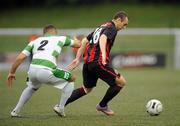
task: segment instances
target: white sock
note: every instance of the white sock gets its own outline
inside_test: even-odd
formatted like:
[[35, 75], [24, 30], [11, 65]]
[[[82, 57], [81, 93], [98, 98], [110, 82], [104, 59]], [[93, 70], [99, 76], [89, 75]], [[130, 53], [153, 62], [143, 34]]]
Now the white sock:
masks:
[[19, 113], [24, 104], [26, 103], [35, 91], [35, 89], [34, 91], [31, 87], [27, 86], [29, 87], [26, 87], [23, 91], [17, 104], [13, 111], [16, 111], [14, 112]]
[[66, 102], [71, 95], [74, 89], [74, 82], [69, 82], [62, 90], [61, 99], [60, 100], [59, 107], [60, 109], [64, 109], [64, 107], [66, 103]]

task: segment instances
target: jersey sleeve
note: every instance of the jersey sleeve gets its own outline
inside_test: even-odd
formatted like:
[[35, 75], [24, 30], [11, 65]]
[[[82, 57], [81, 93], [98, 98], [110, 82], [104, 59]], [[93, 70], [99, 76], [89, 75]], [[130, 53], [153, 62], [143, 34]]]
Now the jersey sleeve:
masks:
[[29, 56], [31, 54], [34, 47], [34, 46], [33, 42], [31, 42], [24, 48], [25, 49], [21, 52], [27, 56]]
[[115, 28], [112, 27], [108, 28], [107, 28], [101, 33], [104, 34], [108, 37], [107, 38], [111, 40], [112, 39], [116, 36], [117, 32], [117, 30]]
[[64, 41], [64, 45], [62, 46], [72, 46], [74, 44], [74, 40], [70, 39], [69, 37], [65, 37]]
[[94, 32], [91, 32], [87, 37], [87, 38], [89, 42], [92, 37]]

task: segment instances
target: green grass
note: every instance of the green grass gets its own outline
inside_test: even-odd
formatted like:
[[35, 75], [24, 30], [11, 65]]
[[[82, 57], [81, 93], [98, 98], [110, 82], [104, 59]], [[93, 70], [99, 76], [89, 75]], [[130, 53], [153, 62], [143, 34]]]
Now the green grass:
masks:
[[60, 6], [51, 7], [45, 8], [46, 7], [34, 8], [25, 8], [11, 9], [5, 10], [0, 12], [0, 27], [4, 27], [2, 28], [9, 27], [43, 27], [48, 24], [50, 24], [50, 23], [55, 25], [59, 28], [70, 28], [91, 27], [95, 27], [106, 21], [108, 21], [112, 19], [112, 17], [117, 11], [122, 10], [126, 11], [128, 13], [130, 21], [129, 22], [129, 26], [127, 27], [180, 27], [180, 13], [178, 13], [180, 9], [179, 5], [175, 6], [165, 5], [126, 5], [119, 3], [115, 4], [109, 4], [90, 6], [77, 6], [73, 7], [65, 6], [64, 7]]
[[[179, 126], [180, 124], [179, 117], [180, 119], [180, 108], [179, 110], [180, 102], [180, 92], [179, 94], [180, 86], [180, 81], [179, 77], [180, 71], [176, 71], [168, 69], [125, 69], [120, 71], [126, 78], [128, 83], [118, 96], [114, 98], [112, 102], [110, 102], [110, 106], [116, 113], [116, 115], [112, 117], [108, 117], [100, 113], [97, 113], [95, 109], [96, 104], [100, 101], [104, 94], [107, 88], [104, 82], [99, 81], [97, 86], [92, 93], [67, 106], [66, 109], [67, 118], [60, 118], [52, 111], [52, 107], [58, 102], [59, 98], [59, 91], [52, 87], [46, 86], [42, 86], [40, 90], [34, 94], [30, 101], [26, 104], [21, 112], [24, 118], [11, 118], [9, 114], [12, 109], [16, 104], [22, 91], [25, 86], [25, 80], [26, 74], [21, 72], [17, 72], [16, 80], [12, 88], [8, 88], [5, 84], [5, 79], [7, 75], [7, 72], [0, 72], [0, 86], [1, 84], [0, 93], [0, 126], [7, 126], [11, 125], [16, 126], [22, 126], [26, 125], [31, 126], [82, 126], [95, 126], [93, 125], [102, 126], [120, 126], [118, 125], [127, 126]], [[145, 104], [152, 98], [158, 99], [162, 102], [164, 107], [164, 111], [158, 116], [152, 117], [147, 114], [145, 110]], [[78, 77], [75, 86], [76, 88], [80, 86], [82, 82], [81, 72], [75, 70], [74, 74]]]

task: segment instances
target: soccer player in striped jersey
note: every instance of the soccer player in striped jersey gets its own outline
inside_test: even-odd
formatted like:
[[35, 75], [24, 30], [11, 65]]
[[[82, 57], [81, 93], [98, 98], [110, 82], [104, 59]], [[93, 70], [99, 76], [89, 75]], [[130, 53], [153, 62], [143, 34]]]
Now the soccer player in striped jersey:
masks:
[[121, 11], [116, 14], [115, 15], [112, 20], [103, 24], [97, 28], [85, 38], [82, 40], [82, 44], [77, 53], [76, 57], [70, 65], [68, 66], [70, 70], [74, 69], [79, 64], [80, 58], [83, 52], [84, 59], [83, 72], [83, 86], [73, 91], [72, 95], [71, 96], [66, 103], [66, 105], [76, 100], [90, 92], [96, 85], [97, 81], [99, 78], [107, 83], [109, 86], [105, 95], [99, 104], [97, 104], [96, 109], [106, 114], [107, 115], [114, 115], [114, 112], [108, 106], [108, 102], [116, 96], [124, 86], [126, 82], [126, 81], [122, 74], [120, 74], [112, 68], [109, 65], [109, 58], [111, 49], [114, 43], [114, 41], [118, 31], [125, 28], [128, 24], [128, 17], [126, 13], [122, 11]]
[[29, 100], [33, 93], [39, 89], [43, 83], [51, 85], [59, 89], [62, 89], [62, 94], [60, 100], [60, 101], [56, 106], [55, 104], [54, 111], [60, 116], [65, 116], [64, 107], [65, 104], [67, 100], [70, 96], [74, 88], [74, 84], [75, 78], [69, 71], [64, 70], [57, 67], [57, 59], [60, 54], [63, 47], [66, 46], [80, 47], [80, 41], [74, 37], [74, 41], [68, 37], [64, 36], [57, 36], [57, 30], [55, 26], [51, 25], [47, 25], [43, 30], [44, 35], [30, 42], [25, 48], [17, 57], [11, 68], [7, 78], [8, 84], [11, 88], [12, 84], [12, 83], [15, 78], [15, 73], [18, 67], [24, 60], [25, 59], [32, 54], [32, 60], [29, 68], [28, 73], [27, 87], [24, 89], [16, 106], [11, 113], [12, 118], [13, 117], [19, 117], [19, 113], [25, 103]]

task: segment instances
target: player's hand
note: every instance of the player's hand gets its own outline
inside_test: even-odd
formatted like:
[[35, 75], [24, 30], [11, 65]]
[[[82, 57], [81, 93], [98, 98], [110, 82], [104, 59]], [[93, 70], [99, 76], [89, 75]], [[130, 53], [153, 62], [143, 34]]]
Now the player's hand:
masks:
[[78, 40], [77, 36], [74, 36], [73, 39], [78, 41]]
[[107, 64], [106, 59], [106, 57], [102, 57], [102, 64], [105, 66]]
[[15, 74], [9, 73], [7, 79], [7, 84], [10, 88], [11, 86], [12, 88], [13, 80], [15, 80]]
[[72, 70], [76, 68], [79, 64], [80, 60], [79, 62], [79, 59], [74, 59], [67, 67], [67, 69], [71, 71]]

